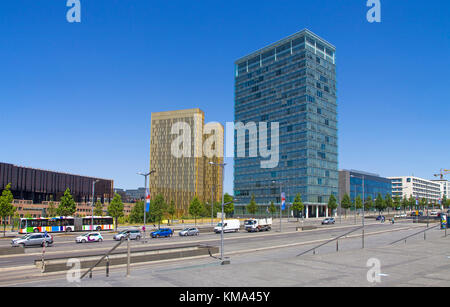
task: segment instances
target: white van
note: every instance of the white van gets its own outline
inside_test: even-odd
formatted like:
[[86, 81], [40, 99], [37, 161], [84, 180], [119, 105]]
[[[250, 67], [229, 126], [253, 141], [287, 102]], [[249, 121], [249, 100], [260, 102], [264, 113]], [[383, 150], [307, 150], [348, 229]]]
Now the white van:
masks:
[[[238, 232], [240, 228], [240, 221], [236, 219], [232, 219], [234, 220], [224, 220], [224, 223], [223, 232]], [[222, 224], [220, 221], [214, 229], [214, 232], [217, 233], [221, 233], [222, 229]]]

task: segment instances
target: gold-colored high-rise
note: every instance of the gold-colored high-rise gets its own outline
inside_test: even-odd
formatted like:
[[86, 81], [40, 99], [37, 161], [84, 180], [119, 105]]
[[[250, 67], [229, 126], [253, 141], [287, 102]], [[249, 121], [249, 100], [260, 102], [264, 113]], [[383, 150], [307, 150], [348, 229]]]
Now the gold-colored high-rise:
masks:
[[189, 204], [195, 195], [203, 202], [210, 203], [214, 193], [214, 202], [220, 202], [222, 197], [222, 168], [208, 162], [223, 163], [224, 127], [219, 123], [204, 123], [204, 112], [197, 108], [192, 109], [152, 113], [151, 120], [150, 170], [157, 170], [149, 177], [151, 198], [153, 198], [158, 194], [162, 194], [167, 204], [174, 202], [178, 215], [188, 213]]

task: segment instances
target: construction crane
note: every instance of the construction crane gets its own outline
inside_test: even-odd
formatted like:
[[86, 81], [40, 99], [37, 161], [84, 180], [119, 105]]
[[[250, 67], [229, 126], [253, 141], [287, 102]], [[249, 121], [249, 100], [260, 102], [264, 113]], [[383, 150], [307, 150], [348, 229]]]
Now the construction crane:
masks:
[[450, 170], [448, 169], [440, 169], [440, 174], [434, 174], [435, 177], [440, 177], [440, 180], [443, 180], [444, 179], [444, 175], [446, 175], [450, 174]]

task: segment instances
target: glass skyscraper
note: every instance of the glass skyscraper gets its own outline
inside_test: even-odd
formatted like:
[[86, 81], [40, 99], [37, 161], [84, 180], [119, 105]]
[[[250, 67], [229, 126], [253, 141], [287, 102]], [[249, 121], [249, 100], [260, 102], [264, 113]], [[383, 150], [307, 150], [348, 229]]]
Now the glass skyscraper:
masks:
[[267, 207], [272, 202], [278, 206], [280, 202], [280, 188], [285, 193], [288, 206], [294, 199], [296, 194], [300, 192], [308, 216], [325, 216], [329, 214], [326, 206], [331, 194], [338, 195], [337, 114], [335, 47], [310, 31], [305, 29], [235, 61], [235, 123], [264, 122], [270, 123], [279, 122], [279, 164], [273, 168], [261, 168], [260, 162], [267, 159], [260, 156], [248, 157], [249, 149], [247, 144], [245, 157], [238, 157], [236, 138], [234, 152], [234, 193], [237, 200], [235, 204], [235, 214], [245, 214], [244, 205], [248, 204], [253, 194], [257, 203], [260, 207], [260, 213], [266, 212]]

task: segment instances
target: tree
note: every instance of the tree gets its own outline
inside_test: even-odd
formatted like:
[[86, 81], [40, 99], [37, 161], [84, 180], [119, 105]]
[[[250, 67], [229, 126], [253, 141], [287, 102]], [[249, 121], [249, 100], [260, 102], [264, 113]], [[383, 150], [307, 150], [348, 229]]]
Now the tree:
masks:
[[277, 209], [272, 200], [270, 207], [269, 208], [269, 212], [271, 213], [272, 219], [274, 215], [277, 211]]
[[416, 200], [411, 194], [408, 200], [410, 209], [411, 211], [413, 207], [414, 209], [416, 205], [417, 205]]
[[448, 208], [449, 204], [450, 204], [449, 199], [447, 199], [446, 195], [443, 195], [441, 203], [443, 207], [444, 208]]
[[426, 198], [422, 198], [420, 201], [420, 203], [419, 203], [421, 208], [424, 209], [428, 204], [428, 202]]
[[162, 194], [158, 194], [151, 203], [150, 206], [150, 213], [149, 211], [152, 220], [156, 223], [158, 223], [158, 228], [159, 230], [160, 226], [162, 220], [164, 216], [167, 212], [167, 205], [164, 200], [164, 198]]
[[394, 203], [390, 194], [388, 192], [385, 196], [384, 202], [385, 204], [386, 209], [387, 207], [388, 213], [389, 215], [389, 210], [393, 208], [394, 207]]
[[103, 206], [101, 202], [99, 201], [101, 200], [97, 200], [97, 201], [94, 208], [94, 215], [97, 216], [103, 216]]
[[57, 215], [57, 208], [55, 206], [53, 201], [50, 201], [47, 208], [46, 213], [47, 217], [53, 217]]
[[369, 195], [366, 200], [364, 205], [365, 209], [366, 210], [370, 211], [370, 210], [373, 206], [373, 204], [372, 197]]
[[202, 204], [199, 200], [197, 196], [194, 196], [194, 197], [191, 202], [189, 208], [189, 214], [193, 216], [195, 220], [195, 226], [196, 224], [196, 220], [204, 210], [204, 208]]
[[346, 193], [343, 197], [342, 201], [341, 202], [341, 207], [345, 209], [345, 216], [346, 218], [347, 208], [348, 210], [351, 206], [351, 200], [349, 195], [347, 194]]
[[10, 182], [5, 188], [2, 193], [0, 197], [0, 216], [3, 220], [4, 236], [6, 236], [6, 219], [9, 217], [13, 216], [16, 210], [12, 203], [13, 201], [13, 196], [10, 190], [11, 186]]
[[[138, 202], [137, 200], [131, 211], [129, 215], [129, 221], [132, 223], [143, 223], [144, 221], [144, 201], [140, 200]], [[149, 220], [149, 215], [146, 215], [146, 218], [148, 222]]]
[[332, 211], [337, 209], [338, 205], [336, 198], [332, 193], [329, 198], [327, 206], [332, 210]]
[[301, 197], [301, 194], [299, 193], [297, 193], [295, 197], [294, 201], [292, 205], [292, 209], [295, 213], [296, 211], [297, 221], [298, 223], [298, 213], [301, 212], [303, 213], [304, 207]]
[[167, 212], [171, 217], [171, 222], [173, 225], [174, 216], [176, 212], [176, 208], [173, 199], [170, 203], [170, 204], [168, 208]]
[[247, 212], [253, 215], [257, 212], [257, 208], [258, 209], [255, 201], [255, 197], [253, 193], [252, 194], [251, 200], [249, 204], [249, 205], [246, 206], [246, 208]]
[[404, 211], [404, 213], [406, 213], [406, 209], [409, 205], [410, 207], [410, 204], [407, 198], [405, 197], [407, 196], [404, 196], [401, 202], [401, 207], [403, 207]]
[[225, 193], [224, 196], [224, 204], [228, 203], [230, 203], [224, 206], [224, 212], [228, 218], [229, 215], [230, 216], [232, 216], [234, 212], [234, 208], [233, 197], [227, 193]]
[[378, 193], [378, 194], [375, 200], [375, 208], [379, 211], [380, 215], [383, 210], [384, 212], [385, 207], [385, 203], [381, 194], [382, 193]]
[[363, 208], [363, 204], [362, 199], [360, 195], [359, 194], [355, 200], [355, 208], [357, 209], [361, 209]]
[[395, 208], [396, 211], [397, 209], [397, 208], [401, 207], [401, 198], [398, 196], [394, 196], [393, 199], [393, 205]]
[[122, 201], [121, 196], [117, 193], [115, 193], [113, 198], [107, 209], [109, 215], [115, 219], [115, 229], [117, 232], [118, 222], [118, 218], [124, 216], [124, 205]]
[[76, 204], [70, 192], [70, 188], [67, 188], [64, 193], [64, 194], [61, 198], [60, 203], [57, 209], [56, 210], [57, 215], [62, 216], [71, 216], [75, 214], [76, 210]]

